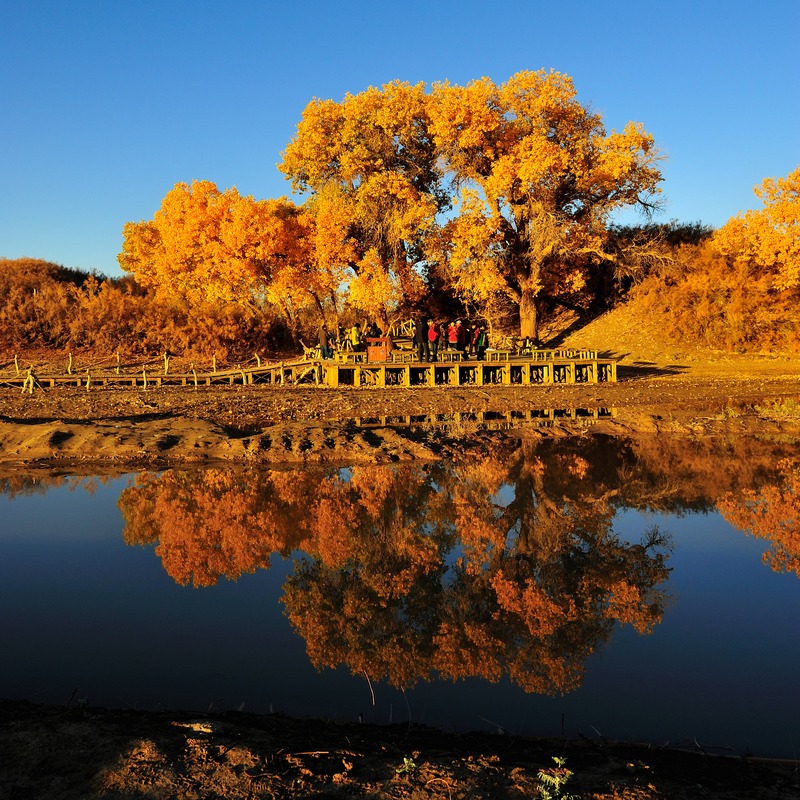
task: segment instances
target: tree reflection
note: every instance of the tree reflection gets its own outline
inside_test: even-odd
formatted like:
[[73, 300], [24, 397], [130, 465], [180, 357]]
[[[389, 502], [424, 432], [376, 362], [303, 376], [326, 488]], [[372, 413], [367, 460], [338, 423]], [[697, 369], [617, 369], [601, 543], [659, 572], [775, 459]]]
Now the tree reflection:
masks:
[[[667, 577], [665, 538], [652, 529], [640, 545], [625, 544], [610, 532], [613, 512], [605, 486], [586, 497], [588, 464], [571, 455], [547, 467], [523, 447], [511, 453], [501, 451], [477, 461], [441, 466], [433, 474], [417, 470], [415, 483], [399, 470], [381, 470], [381, 481], [402, 481], [402, 496], [427, 499], [424, 512], [394, 523], [404, 535], [384, 537], [386, 523], [402, 507], [384, 506], [379, 514], [360, 513], [341, 533], [349, 544], [333, 561], [313, 537], [308, 554], [287, 581], [284, 601], [289, 618], [307, 642], [308, 655], [317, 667], [347, 664], [353, 672], [383, 677], [402, 687], [437, 674], [454, 679], [476, 676], [494, 681], [506, 675], [529, 692], [565, 692], [579, 686], [586, 657], [611, 634], [615, 622], [629, 623], [645, 634], [662, 618], [664, 599], [661, 586]], [[377, 468], [372, 469], [357, 482], [369, 484]]]
[[475, 676], [495, 681], [506, 675], [529, 692], [565, 692], [579, 686], [586, 657], [609, 637], [616, 623], [627, 623], [647, 634], [663, 615], [668, 543], [654, 528], [637, 545], [621, 541], [611, 530], [615, 492], [580, 453], [567, 451], [544, 461], [530, 444], [485, 452], [481, 458], [423, 466], [354, 468], [350, 473], [209, 470], [140, 477], [121, 497], [127, 543], [154, 543], [168, 573], [178, 582], [206, 585], [269, 565], [271, 554], [304, 550], [285, 586], [283, 601], [289, 620], [306, 641], [308, 656], [318, 668], [345, 664], [352, 670], [405, 687], [437, 675], [455, 679]]
[[256, 471], [240, 471], [228, 469], [207, 469], [200, 471], [169, 471], [162, 474], [142, 474], [121, 494], [119, 504], [125, 523], [123, 536], [127, 544], [153, 544], [168, 574], [180, 585], [210, 586], [223, 576], [234, 580], [241, 575], [268, 567], [271, 555], [276, 552], [286, 555], [304, 545], [307, 525], [307, 498], [313, 494], [314, 482], [311, 476], [302, 472]]
[[745, 489], [737, 494], [729, 492], [718, 502], [718, 509], [729, 523], [748, 534], [769, 541], [772, 549], [764, 554], [763, 559], [775, 572], [793, 572], [800, 578], [800, 463], [790, 459], [783, 459], [778, 464], [779, 478], [773, 483], [758, 490]]

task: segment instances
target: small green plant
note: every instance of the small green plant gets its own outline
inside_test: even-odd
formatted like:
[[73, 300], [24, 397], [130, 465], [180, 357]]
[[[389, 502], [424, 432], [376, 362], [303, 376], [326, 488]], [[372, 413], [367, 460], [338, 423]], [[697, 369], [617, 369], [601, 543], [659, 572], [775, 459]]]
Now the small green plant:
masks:
[[779, 420], [792, 419], [800, 417], [800, 401], [790, 397], [785, 399], [775, 400], [770, 404], [766, 405], [755, 405], [754, 409], [759, 416], [771, 419]]
[[395, 772], [399, 775], [408, 775], [412, 773], [417, 769], [417, 765], [413, 759], [408, 757], [404, 757], [402, 765], [396, 768]]
[[577, 795], [564, 794], [564, 787], [574, 773], [565, 767], [566, 759], [554, 755], [552, 758], [556, 766], [551, 768], [542, 769], [538, 772], [539, 784], [538, 791], [542, 800], [579, 800]]

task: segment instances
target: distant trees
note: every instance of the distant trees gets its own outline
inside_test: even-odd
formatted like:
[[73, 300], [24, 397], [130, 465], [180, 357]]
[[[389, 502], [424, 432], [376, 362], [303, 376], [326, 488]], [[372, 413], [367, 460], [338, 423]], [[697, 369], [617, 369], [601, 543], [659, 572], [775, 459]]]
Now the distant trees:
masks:
[[462, 301], [475, 304], [485, 313], [502, 301], [517, 309], [521, 336], [538, 336], [538, 301], [543, 292], [552, 297], [575, 295], [585, 286], [587, 270], [614, 255], [605, 249], [610, 212], [630, 204], [651, 211], [661, 176], [652, 137], [639, 125], [630, 122], [622, 132], [606, 132], [599, 117], [578, 102], [571, 79], [557, 72], [521, 72], [499, 87], [486, 78], [463, 87], [437, 83], [428, 94], [421, 85], [394, 83], [334, 102], [314, 100], [307, 108], [281, 165], [296, 189], [311, 191], [315, 213], [334, 205], [343, 211], [337, 244], [341, 261], [353, 271], [349, 297], [355, 308], [385, 317], [390, 309], [419, 301], [433, 270]]
[[436, 308], [456, 301], [491, 319], [517, 320], [520, 335], [537, 339], [543, 311], [561, 302], [571, 306], [604, 305], [622, 288], [640, 283], [632, 294], [643, 306], [664, 316], [664, 333], [730, 348], [797, 345], [800, 340], [795, 312], [800, 274], [798, 219], [800, 168], [785, 178], [767, 179], [757, 191], [765, 210], [737, 216], [716, 233], [698, 223], [614, 227], [611, 213], [627, 206], [641, 209], [647, 217], [658, 205], [660, 155], [650, 134], [637, 122], [607, 133], [600, 116], [579, 101], [571, 79], [555, 71], [520, 72], [500, 86], [484, 77], [465, 86], [392, 83], [335, 101], [316, 99], [309, 103], [278, 167], [307, 198], [299, 207], [287, 200], [256, 201], [201, 181], [171, 189], [152, 221], [127, 224], [120, 262], [141, 284], [195, 301], [222, 301], [279, 314], [294, 331], [324, 319], [337, 325], [342, 314], [388, 321], [423, 304]]
[[769, 275], [772, 290], [778, 292], [800, 290], [800, 165], [785, 178], [767, 178], [754, 190], [756, 195], [764, 204], [764, 208], [738, 215], [727, 222], [714, 237], [715, 248], [727, 259], [746, 267], [755, 275]]
[[520, 72], [500, 87], [485, 79], [460, 87], [437, 83], [430, 91], [398, 81], [335, 101], [316, 99], [309, 103], [279, 167], [307, 199], [299, 208], [286, 200], [256, 201], [202, 180], [173, 187], [152, 220], [126, 224], [120, 264], [142, 284], [180, 294], [190, 300], [224, 300], [258, 308], [265, 303], [277, 305], [288, 322], [296, 327], [296, 311], [310, 304], [318, 316], [338, 318], [345, 305], [355, 314], [383, 321], [428, 299], [435, 281], [449, 293], [487, 313], [501, 301], [514, 307], [523, 337], [538, 335], [538, 302], [544, 292], [551, 298], [579, 294], [592, 267], [617, 255], [607, 247], [609, 214], [626, 205], [652, 211], [661, 177], [654, 140], [639, 124], [629, 123], [622, 132], [606, 132], [599, 117], [577, 101], [571, 79], [556, 72]]
[[397, 81], [379, 89], [371, 88], [357, 95], [347, 95], [342, 102], [314, 99], [305, 109], [296, 134], [283, 155], [279, 168], [290, 178], [294, 189], [311, 194], [307, 207], [317, 222], [319, 267], [338, 265], [351, 307], [361, 313], [384, 322], [401, 307], [416, 304], [425, 294], [427, 241], [436, 229], [436, 218], [448, 205], [438, 153], [430, 131], [429, 104], [423, 84], [411, 85]]

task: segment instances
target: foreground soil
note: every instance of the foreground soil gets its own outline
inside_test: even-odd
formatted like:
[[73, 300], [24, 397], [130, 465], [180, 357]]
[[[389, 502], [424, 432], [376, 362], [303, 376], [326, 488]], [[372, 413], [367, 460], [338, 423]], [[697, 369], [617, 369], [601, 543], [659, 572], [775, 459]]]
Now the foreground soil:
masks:
[[[0, 798], [152, 798], [379, 798], [449, 800], [468, 798], [497, 798], [579, 797], [585, 800], [646, 800], [652, 798], [726, 798], [730, 800], [784, 800], [800, 797], [799, 764], [711, 754], [695, 747], [693, 752], [609, 742], [602, 740], [526, 739], [507, 732], [459, 735], [410, 726], [377, 727], [228, 712], [208, 715], [37, 706], [0, 701]], [[542, 769], [559, 776], [553, 756], [565, 759], [565, 768], [573, 773], [557, 793], [543, 795]]]

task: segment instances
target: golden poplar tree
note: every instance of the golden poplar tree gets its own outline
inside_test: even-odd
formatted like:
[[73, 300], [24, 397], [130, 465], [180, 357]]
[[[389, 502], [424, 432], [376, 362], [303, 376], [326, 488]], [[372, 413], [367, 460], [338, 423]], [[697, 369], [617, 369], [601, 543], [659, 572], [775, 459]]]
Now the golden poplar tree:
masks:
[[317, 234], [312, 214], [284, 198], [264, 200], [241, 196], [234, 188], [221, 191], [210, 181], [194, 181], [191, 185], [179, 183], [167, 194], [152, 221], [128, 222], [123, 229], [123, 249], [118, 258], [121, 267], [132, 274], [140, 285], [153, 288], [157, 294], [182, 297], [189, 301], [214, 301], [239, 303], [256, 312], [261, 312], [266, 304], [277, 307], [290, 324], [295, 325], [298, 310], [309, 307], [322, 311], [325, 302], [337, 289], [341, 279], [314, 258]]
[[754, 276], [767, 275], [771, 278], [772, 289], [779, 291], [800, 289], [800, 165], [785, 178], [767, 178], [753, 190], [765, 207], [760, 210], [751, 210], [733, 217], [714, 235], [713, 244], [720, 253], [747, 267]]
[[591, 264], [610, 258], [607, 249], [609, 214], [620, 208], [633, 205], [647, 212], [653, 209], [661, 175], [653, 137], [638, 123], [629, 122], [622, 131], [607, 133], [600, 117], [578, 101], [571, 78], [553, 71], [519, 72], [499, 87], [486, 77], [462, 87], [446, 83], [434, 85], [429, 105], [430, 127], [437, 152], [459, 189], [456, 216], [446, 225], [443, 262], [451, 283], [461, 296], [485, 305], [498, 296], [507, 297], [520, 311], [520, 335], [538, 338], [538, 306], [544, 294], [555, 298], [582, 290]]
[[401, 305], [417, 301], [424, 291], [424, 240], [436, 227], [436, 214], [448, 201], [441, 189], [434, 148], [428, 132], [427, 101], [424, 85], [394, 82], [379, 88], [371, 88], [357, 95], [348, 94], [341, 102], [315, 99], [305, 109], [296, 134], [284, 152], [279, 168], [291, 179], [294, 190], [311, 193], [310, 208], [317, 218], [320, 263], [343, 268], [347, 276], [349, 304], [364, 314], [385, 321]]

